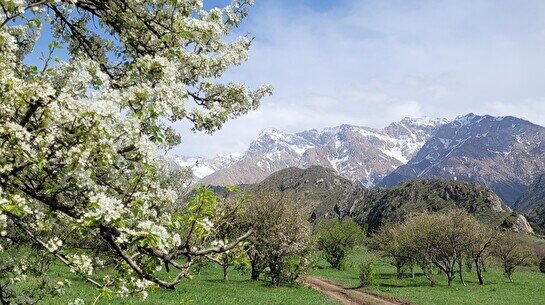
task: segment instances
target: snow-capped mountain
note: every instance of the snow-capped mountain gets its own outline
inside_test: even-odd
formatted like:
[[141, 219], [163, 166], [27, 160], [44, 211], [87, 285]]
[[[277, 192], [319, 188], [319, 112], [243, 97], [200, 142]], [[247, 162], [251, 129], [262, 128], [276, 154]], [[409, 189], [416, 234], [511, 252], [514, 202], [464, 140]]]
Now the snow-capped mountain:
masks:
[[434, 177], [465, 180], [482, 184], [491, 188], [508, 204], [512, 205], [523, 193], [537, 175], [545, 172], [545, 128], [515, 117], [498, 117], [469, 114], [457, 118], [453, 121], [438, 128], [436, 132], [412, 159], [406, 164], [398, 168], [382, 180], [380, 186], [392, 186], [404, 181], [417, 177], [429, 178]]
[[[377, 129], [348, 125], [343, 125], [318, 131], [314, 129], [292, 134], [285, 133], [275, 129], [265, 129], [239, 159], [229, 164], [224, 163], [211, 173], [202, 179], [200, 183], [211, 185], [225, 185], [255, 183], [261, 181], [274, 172], [289, 167], [307, 168], [313, 165], [319, 165], [333, 169], [342, 176], [367, 186], [373, 186], [389, 173], [398, 167], [408, 162], [413, 156], [426, 142], [438, 127], [450, 121], [443, 119], [414, 119], [406, 118], [383, 129]], [[205, 170], [201, 169], [201, 173], [213, 171], [211, 166]]]
[[190, 168], [193, 174], [194, 180], [197, 181], [219, 170], [226, 168], [230, 166], [241, 159], [243, 155], [242, 153], [232, 153], [230, 154], [220, 154], [210, 159], [199, 157], [188, 157], [167, 155], [167, 160], [174, 165], [179, 167]]

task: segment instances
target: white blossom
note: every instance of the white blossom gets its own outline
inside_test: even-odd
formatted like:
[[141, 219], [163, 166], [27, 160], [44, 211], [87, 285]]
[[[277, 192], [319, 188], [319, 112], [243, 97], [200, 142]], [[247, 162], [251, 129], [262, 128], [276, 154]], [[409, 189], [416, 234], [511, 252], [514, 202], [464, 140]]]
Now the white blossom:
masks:
[[49, 252], [53, 253], [57, 251], [62, 245], [63, 243], [61, 239], [57, 237], [53, 237], [53, 238], [49, 240], [46, 244], [46, 247]]
[[70, 300], [68, 301], [68, 305], [84, 305], [85, 303], [86, 302], [82, 299], [80, 298], [76, 298], [78, 299]]
[[71, 272], [78, 273], [88, 276], [93, 274], [93, 261], [89, 256], [82, 254], [73, 254], [67, 256], [68, 260], [70, 263]]
[[[181, 197], [171, 185], [162, 155], [164, 151], [180, 143], [180, 134], [174, 130], [173, 124], [187, 119], [194, 130], [211, 133], [222, 127], [224, 123], [256, 108], [263, 97], [271, 92], [269, 87], [263, 87], [252, 91], [243, 84], [223, 83], [222, 75], [229, 67], [240, 64], [247, 59], [250, 41], [247, 37], [233, 38], [230, 32], [244, 17], [246, 1], [238, 0], [223, 9], [216, 8], [206, 11], [201, 0], [182, 0], [124, 1], [122, 6], [113, 5], [90, 20], [84, 6], [76, 0], [60, 1], [44, 1], [4, 0], [0, 17], [12, 20], [0, 26], [0, 139], [0, 173], [3, 185], [10, 185], [9, 189], [0, 189], [0, 236], [6, 237], [16, 223], [29, 232], [29, 238], [55, 237], [39, 239], [48, 251], [67, 257], [71, 271], [88, 277], [102, 262], [83, 253], [67, 251], [61, 230], [68, 228], [83, 241], [90, 237], [119, 246], [130, 257], [137, 257], [135, 264], [146, 261], [154, 253], [169, 253], [179, 248], [185, 240], [207, 240], [215, 229], [211, 214], [194, 216], [197, 238], [182, 237], [190, 218], [186, 216], [165, 216], [167, 208], [179, 206]], [[127, 265], [127, 272], [102, 279], [112, 287], [116, 287], [121, 295], [137, 293], [146, 298], [150, 283], [132, 278], [140, 269]], [[46, 66], [32, 67], [24, 59], [36, 54], [48, 54], [36, 43], [44, 31], [50, 31], [51, 49], [61, 47], [65, 49], [63, 58], [49, 58]], [[29, 271], [24, 263], [18, 263], [9, 281], [21, 281]], [[157, 277], [162, 262], [155, 257], [152, 264], [138, 266]], [[142, 24], [142, 20], [153, 20], [158, 35]], [[73, 27], [80, 27], [84, 37], [75, 37], [73, 28], [67, 29], [69, 21]], [[8, 238], [1, 238], [0, 252], [6, 250]], [[83, 300], [77, 299], [70, 304], [84, 304]], [[66, 17], [66, 22], [59, 22], [59, 17]]]

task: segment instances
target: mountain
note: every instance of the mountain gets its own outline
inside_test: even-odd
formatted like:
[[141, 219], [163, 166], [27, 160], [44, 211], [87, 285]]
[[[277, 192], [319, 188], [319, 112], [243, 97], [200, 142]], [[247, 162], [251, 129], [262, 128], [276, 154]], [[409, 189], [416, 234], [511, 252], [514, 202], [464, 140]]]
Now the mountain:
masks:
[[370, 233], [375, 232], [384, 224], [394, 222], [401, 222], [412, 215], [425, 212], [438, 212], [460, 207], [492, 227], [503, 227], [507, 229], [528, 232], [533, 232], [525, 217], [513, 212], [494, 192], [483, 186], [461, 181], [433, 179], [416, 179], [391, 188], [383, 189], [366, 189], [355, 183], [338, 175], [334, 170], [318, 166], [312, 166], [307, 169], [289, 168], [278, 171], [259, 183], [241, 186], [243, 191], [253, 193], [268, 192], [281, 192], [283, 196], [295, 201], [310, 209], [310, 218], [312, 222], [324, 218], [352, 218]]
[[377, 129], [348, 125], [343, 125], [318, 131], [314, 129], [292, 134], [285, 133], [275, 129], [267, 129], [261, 133], [239, 160], [204, 177], [199, 183], [210, 185], [227, 185], [255, 183], [261, 181], [274, 172], [290, 167], [308, 168], [313, 165], [318, 165], [332, 169], [337, 173], [346, 178], [369, 187], [373, 186], [394, 169], [408, 162], [432, 135], [439, 126], [449, 122], [445, 119], [417, 119], [405, 118], [399, 122], [393, 123], [383, 129]]
[[167, 155], [166, 157], [168, 162], [174, 166], [186, 168], [191, 168], [195, 182], [217, 171], [228, 167], [235, 163], [241, 159], [242, 155], [241, 153], [232, 153], [230, 154], [220, 154], [210, 159], [199, 157], [186, 157]]
[[357, 222], [365, 224], [368, 232], [377, 232], [382, 225], [389, 223], [397, 223], [402, 222], [413, 215], [426, 212], [440, 212], [455, 208], [463, 209], [485, 223], [493, 227], [510, 229], [515, 231], [534, 232], [524, 216], [513, 212], [494, 192], [483, 186], [463, 181], [432, 179], [414, 179], [391, 188], [383, 189], [376, 189], [368, 193], [364, 200], [366, 204], [353, 211], [352, 215]]
[[514, 208], [519, 211], [527, 212], [536, 208], [541, 205], [545, 205], [545, 174], [541, 174], [535, 178], [533, 182], [527, 189], [523, 196], [515, 203]]
[[399, 167], [383, 179], [379, 185], [384, 187], [393, 186], [402, 182], [416, 178], [429, 178], [458, 179], [477, 183], [488, 187], [495, 191], [507, 204], [513, 205], [531, 183], [536, 175], [542, 172], [545, 167], [545, 128], [524, 120], [510, 116], [504, 117], [482, 116], [471, 114], [456, 118], [453, 122], [441, 125], [429, 140], [408, 163]]
[[544, 231], [545, 233], [545, 202], [541, 202], [541, 203], [537, 205], [527, 213], [527, 215], [528, 219], [537, 225], [541, 230], [540, 234], [541, 233], [542, 235]]
[[539, 226], [542, 230], [542, 232], [545, 232], [545, 174], [543, 174], [536, 177], [536, 178], [524, 194], [515, 204], [515, 208], [520, 211], [525, 212], [529, 220], [530, 220]]
[[333, 169], [326, 168], [319, 166], [310, 166], [309, 168], [303, 169], [292, 167], [275, 172], [259, 183], [242, 186], [243, 190], [250, 193], [273, 192], [282, 192], [283, 196], [291, 199], [312, 210], [310, 217], [312, 221], [323, 218], [340, 218], [349, 217], [349, 215], [356, 205], [363, 205], [362, 201], [367, 190], [363, 188], [351, 181], [338, 175]]

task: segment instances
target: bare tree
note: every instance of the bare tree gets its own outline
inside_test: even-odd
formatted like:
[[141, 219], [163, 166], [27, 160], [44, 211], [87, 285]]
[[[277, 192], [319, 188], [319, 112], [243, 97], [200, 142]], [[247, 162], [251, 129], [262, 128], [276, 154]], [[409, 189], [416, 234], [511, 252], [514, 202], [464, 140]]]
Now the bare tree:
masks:
[[402, 234], [400, 226], [391, 224], [383, 227], [379, 233], [373, 235], [369, 243], [370, 247], [375, 250], [381, 252], [387, 256], [390, 260], [391, 265], [396, 268], [396, 275], [398, 279], [403, 277], [406, 266], [412, 263], [411, 259], [408, 252], [405, 244], [402, 239]]
[[512, 276], [516, 268], [524, 264], [532, 255], [531, 250], [528, 245], [520, 241], [516, 234], [511, 232], [503, 232], [494, 244], [493, 249], [494, 255], [500, 258], [504, 271], [505, 276], [508, 278], [509, 282], [513, 282]]
[[472, 260], [475, 266], [476, 271], [480, 285], [484, 285], [483, 271], [484, 263], [484, 259], [491, 254], [492, 247], [496, 241], [498, 236], [497, 232], [487, 227], [480, 223], [476, 223], [472, 231], [470, 237], [472, 241], [468, 249], [468, 255]]

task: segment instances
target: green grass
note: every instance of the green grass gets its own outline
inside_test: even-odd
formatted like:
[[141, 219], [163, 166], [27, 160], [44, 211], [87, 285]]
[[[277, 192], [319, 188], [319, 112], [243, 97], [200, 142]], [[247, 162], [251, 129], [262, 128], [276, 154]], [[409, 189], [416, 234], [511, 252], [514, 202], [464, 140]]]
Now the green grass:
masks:
[[[100, 299], [96, 304], [187, 304], [212, 304], [216, 305], [227, 304], [262, 304], [266, 305], [281, 304], [339, 304], [327, 298], [324, 294], [301, 285], [278, 287], [272, 287], [263, 281], [249, 281], [249, 276], [232, 269], [229, 274], [230, 279], [226, 283], [222, 278], [222, 272], [220, 268], [212, 267], [207, 267], [199, 275], [195, 275], [192, 280], [185, 280], [173, 290], [161, 289], [149, 294], [148, 298], [144, 301], [134, 298], [123, 299], [125, 298]], [[65, 295], [45, 300], [40, 303], [55, 305], [66, 304], [70, 299], [83, 298], [87, 304], [92, 304], [98, 293], [96, 289], [83, 281], [77, 276], [69, 272], [66, 267], [54, 264], [48, 274], [55, 280], [67, 278], [72, 282], [72, 287], [68, 288]]]
[[[436, 287], [431, 287], [426, 278], [419, 274], [414, 278], [396, 279], [395, 268], [380, 260], [376, 267], [376, 277], [373, 285], [362, 289], [411, 301], [416, 304], [427, 305], [456, 304], [464, 305], [483, 304], [505, 305], [522, 304], [545, 304], [545, 274], [537, 273], [537, 267], [525, 267], [517, 271], [514, 276], [514, 283], [509, 283], [498, 268], [490, 268], [485, 274], [485, 286], [479, 286], [474, 272], [464, 274], [468, 287], [462, 286], [456, 278], [455, 287], [448, 287], [444, 276], [436, 275], [438, 282]], [[160, 289], [153, 293], [144, 301], [134, 298], [122, 299], [124, 298], [100, 299], [96, 304], [210, 304], [218, 305], [225, 304], [263, 304], [267, 305], [278, 304], [338, 304], [321, 293], [301, 285], [278, 287], [272, 287], [263, 281], [250, 281], [248, 276], [232, 269], [229, 274], [230, 279], [226, 282], [222, 280], [222, 270], [212, 265], [204, 269], [191, 280], [185, 280], [173, 290]], [[55, 263], [48, 273], [55, 280], [67, 278], [72, 282], [72, 287], [68, 288], [64, 296], [44, 300], [40, 304], [65, 305], [68, 300], [79, 298], [86, 300], [86, 304], [91, 304], [98, 294], [97, 290], [72, 273], [64, 266]], [[347, 269], [341, 271], [330, 268], [324, 260], [319, 259], [317, 268], [311, 274], [327, 278], [343, 283], [350, 288], [359, 286], [358, 267], [363, 255], [363, 250], [356, 250], [349, 256]], [[31, 278], [25, 284], [29, 285], [33, 282]]]
[[[395, 268], [384, 262], [378, 261], [376, 268], [376, 277], [373, 285], [362, 289], [411, 301], [417, 304], [426, 305], [457, 304], [461, 305], [486, 304], [502, 305], [525, 304], [545, 304], [545, 274], [537, 272], [537, 267], [531, 268], [522, 268], [514, 273], [514, 283], [509, 283], [503, 275], [502, 271], [496, 268], [491, 268], [484, 274], [485, 280], [485, 286], [479, 286], [476, 273], [465, 272], [464, 276], [468, 287], [464, 287], [456, 278], [454, 287], [448, 287], [446, 277], [441, 275], [435, 275], [438, 281], [437, 286], [431, 287], [425, 277], [419, 274], [413, 279], [409, 278], [399, 279], [395, 278]], [[362, 250], [350, 255], [347, 270], [341, 271], [330, 268], [325, 261], [320, 260], [317, 268], [312, 274], [341, 282], [350, 288], [359, 286], [358, 267], [361, 260]]]

